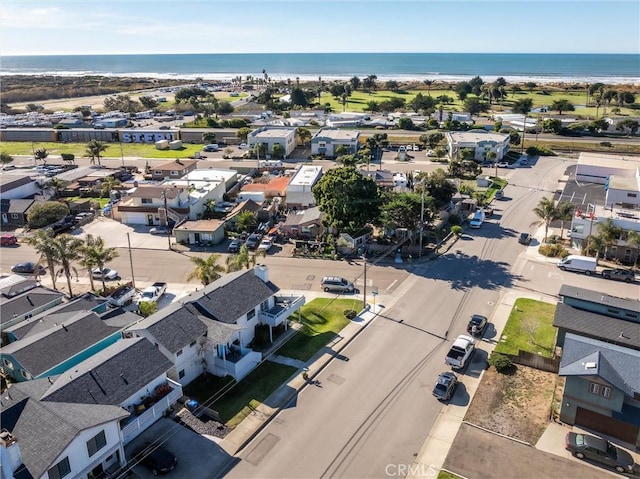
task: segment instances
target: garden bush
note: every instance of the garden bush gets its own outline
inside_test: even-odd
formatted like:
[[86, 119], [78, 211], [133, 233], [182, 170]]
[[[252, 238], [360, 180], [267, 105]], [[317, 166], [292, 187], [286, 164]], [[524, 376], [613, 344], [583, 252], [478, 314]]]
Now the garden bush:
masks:
[[539, 247], [538, 251], [541, 255], [549, 257], [563, 257], [567, 255], [568, 251], [562, 245], [558, 244], [546, 244]]
[[458, 225], [455, 225], [451, 227], [451, 233], [459, 237], [460, 236], [462, 235], [463, 229], [462, 227]]
[[495, 367], [498, 372], [505, 372], [509, 370], [513, 367], [513, 363], [509, 357], [503, 354], [493, 352], [488, 359], [489, 365]]
[[346, 309], [348, 310], [344, 310], [344, 314], [346, 318], [350, 320], [354, 319], [357, 315], [357, 313], [356, 311], [351, 309]]

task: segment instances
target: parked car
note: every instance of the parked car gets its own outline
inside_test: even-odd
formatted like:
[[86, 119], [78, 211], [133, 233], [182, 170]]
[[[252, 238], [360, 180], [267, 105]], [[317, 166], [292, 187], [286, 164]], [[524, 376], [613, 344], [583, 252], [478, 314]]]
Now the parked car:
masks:
[[169, 230], [166, 227], [162, 226], [158, 226], [156, 227], [152, 227], [149, 232], [152, 235], [164, 235], [169, 234]]
[[619, 269], [606, 269], [602, 271], [603, 278], [611, 280], [619, 281], [623, 281], [627, 283], [631, 283], [635, 281], [635, 274], [633, 271], [617, 268]]
[[467, 331], [471, 336], [476, 337], [482, 337], [486, 328], [488, 324], [488, 321], [486, 317], [481, 315], [477, 315], [473, 314], [467, 326]]
[[449, 400], [454, 394], [457, 387], [459, 383], [457, 376], [452, 372], [441, 372], [438, 377], [435, 385], [433, 389], [432, 393], [438, 400], [445, 401]]
[[321, 281], [321, 286], [325, 292], [337, 292], [342, 293], [347, 292], [352, 293], [355, 289], [353, 283], [344, 278], [336, 276], [324, 276]]
[[445, 363], [455, 369], [462, 370], [473, 353], [475, 346], [474, 338], [466, 335], [459, 335], [454, 342], [445, 359]]
[[246, 242], [247, 247], [251, 250], [255, 250], [258, 246], [260, 243], [262, 236], [256, 233], [252, 233], [247, 239]]
[[263, 239], [257, 249], [259, 251], [261, 250], [267, 252], [270, 250], [273, 245], [273, 242], [269, 239]]
[[496, 165], [497, 167], [502, 168], [506, 168], [510, 165], [509, 164], [508, 162], [498, 162]]
[[495, 199], [503, 199], [504, 197], [504, 191], [502, 190], [497, 190], [494, 195]]
[[114, 280], [120, 277], [117, 271], [107, 268], [100, 269], [96, 268], [92, 270], [92, 275], [94, 279], [102, 279], [103, 277], [107, 280]]
[[228, 247], [228, 252], [231, 253], [235, 254], [239, 252], [241, 247], [243, 243], [242, 239], [236, 238], [231, 241], [231, 242]]
[[37, 271], [37, 275], [42, 275], [46, 273], [45, 267], [32, 262], [22, 262], [14, 265], [11, 269], [12, 272], [22, 274], [33, 274]]
[[2, 234], [0, 237], [0, 246], [9, 246], [17, 244], [17, 238], [15, 235], [11, 234]]
[[146, 441], [142, 447], [138, 448], [134, 454], [134, 458], [150, 470], [154, 475], [170, 473], [176, 466], [178, 461], [176, 456], [168, 450], [161, 446], [154, 445]]
[[634, 459], [628, 452], [623, 449], [617, 447], [604, 439], [595, 436], [579, 433], [569, 432], [566, 436], [566, 449], [570, 451], [574, 456], [580, 459], [588, 459], [612, 467], [619, 473], [628, 473], [633, 472], [634, 464]]
[[217, 144], [207, 144], [209, 145], [205, 145], [202, 150], [206, 152], [217, 152], [219, 149], [219, 145]]
[[519, 243], [525, 245], [529, 245], [531, 242], [532, 238], [530, 234], [528, 233], [521, 233], [518, 240]]

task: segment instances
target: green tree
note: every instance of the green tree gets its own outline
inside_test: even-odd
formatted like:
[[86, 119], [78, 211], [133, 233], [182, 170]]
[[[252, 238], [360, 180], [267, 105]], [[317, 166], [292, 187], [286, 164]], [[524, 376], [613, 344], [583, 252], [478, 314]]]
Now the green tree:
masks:
[[193, 279], [197, 279], [205, 286], [220, 278], [224, 270], [223, 265], [218, 264], [219, 254], [212, 254], [205, 258], [197, 257], [190, 257], [190, 261], [195, 265], [194, 269], [187, 278], [187, 282]]
[[624, 132], [630, 135], [635, 135], [640, 127], [640, 123], [636, 120], [626, 119], [619, 122], [616, 126], [616, 130], [619, 131]]
[[567, 201], [562, 201], [564, 202], [559, 202], [556, 206], [557, 220], [561, 220], [561, 232], [560, 237], [562, 240], [564, 230], [564, 226], [565, 222], [571, 221], [574, 213], [575, 208], [573, 204]]
[[153, 98], [148, 96], [140, 96], [138, 100], [139, 100], [143, 107], [147, 109], [153, 109], [157, 107], [158, 106], [158, 102]]
[[27, 220], [31, 228], [41, 228], [62, 219], [69, 214], [69, 209], [66, 204], [55, 201], [47, 201], [43, 202], [37, 202], [30, 208], [27, 216]]
[[7, 165], [13, 162], [14, 160], [13, 156], [12, 156], [8, 153], [4, 151], [0, 153], [0, 164], [5, 165]]
[[564, 99], [559, 99], [561, 100], [556, 100], [551, 103], [550, 110], [557, 111], [560, 116], [564, 112], [576, 110], [574, 106], [569, 100]]
[[622, 228], [616, 226], [611, 218], [607, 218], [604, 222], [599, 222], [597, 225], [598, 235], [605, 250], [605, 254], [608, 254], [609, 250], [613, 247], [617, 245], [618, 241], [622, 234]]
[[[411, 231], [418, 230], [420, 225], [420, 219], [422, 208], [422, 201], [421, 194], [413, 193], [392, 193], [387, 199], [381, 207], [380, 222], [384, 227], [389, 229], [406, 228]], [[430, 223], [431, 219], [431, 213], [434, 203], [433, 198], [425, 195], [425, 213], [424, 217], [425, 223]]]
[[63, 234], [58, 236], [57, 236], [53, 242], [55, 246], [55, 261], [60, 267], [59, 274], [65, 276], [67, 280], [68, 291], [69, 297], [73, 297], [71, 282], [72, 275], [78, 276], [76, 268], [72, 264], [81, 258], [81, 252], [85, 242], [81, 239], [68, 234]]
[[26, 243], [32, 246], [38, 254], [39, 258], [37, 262], [38, 265], [46, 265], [51, 277], [53, 289], [57, 291], [56, 282], [56, 249], [54, 243], [55, 237], [51, 228], [47, 228], [35, 231], [23, 240]]
[[524, 115], [523, 127], [522, 134], [522, 142], [521, 153], [524, 152], [525, 134], [527, 119], [530, 112], [533, 106], [533, 100], [530, 98], [523, 98], [514, 102], [512, 109], [513, 112]]
[[238, 129], [236, 133], [236, 137], [245, 142], [247, 141], [248, 134], [249, 135], [252, 131], [252, 129], [248, 127], [244, 127], [239, 129]]
[[71, 165], [75, 164], [75, 155], [71, 153], [62, 153], [61, 156], [62, 160]]
[[143, 301], [138, 306], [138, 314], [145, 318], [150, 316], [158, 311], [158, 303], [155, 301]]
[[545, 228], [545, 232], [543, 241], [547, 242], [548, 230], [550, 223], [557, 219], [557, 210], [553, 200], [546, 197], [543, 197], [538, 204], [533, 210], [534, 214], [540, 219], [533, 224], [544, 224]]
[[381, 196], [377, 185], [372, 179], [366, 178], [354, 167], [341, 167], [331, 169], [321, 177], [312, 190], [315, 199], [321, 211], [326, 213], [326, 224], [340, 230], [357, 231], [373, 220], [377, 219], [381, 202]]
[[302, 127], [298, 127], [296, 131], [297, 136], [299, 141], [301, 145], [305, 145], [312, 137], [311, 131], [307, 128]]
[[91, 140], [86, 146], [86, 151], [85, 149], [86, 156], [91, 158], [91, 164], [95, 164], [96, 160], [98, 165], [100, 165], [101, 154], [107, 149], [107, 145], [104, 143], [97, 140]]
[[257, 219], [256, 215], [252, 212], [247, 210], [248, 211], [243, 211], [239, 213], [237, 218], [236, 225], [237, 229], [240, 231], [246, 232], [253, 229], [257, 224]]
[[637, 264], [640, 250], [640, 232], [629, 230], [626, 236], [626, 244], [634, 248], [635, 250], [635, 257], [634, 262]]
[[355, 76], [349, 80], [349, 84], [351, 85], [353, 91], [356, 91], [359, 87], [361, 83], [361, 79], [359, 77]]
[[110, 197], [111, 191], [121, 186], [121, 182], [112, 176], [106, 176], [100, 184], [101, 197], [103, 198]]
[[244, 268], [250, 269], [256, 265], [258, 255], [259, 256], [266, 257], [266, 251], [262, 250], [258, 250], [254, 253], [250, 252], [247, 246], [243, 244], [240, 248], [238, 254], [229, 255], [226, 260], [226, 272], [228, 273], [242, 270]]
[[[80, 254], [79, 263], [87, 268], [91, 284], [92, 291], [94, 288], [92, 269], [97, 268], [101, 270], [110, 262], [119, 256], [117, 249], [112, 247], [106, 247], [102, 237], [95, 237], [88, 233], [80, 250]], [[102, 276], [102, 281], [103, 293], [106, 289], [105, 278]]]
[[398, 120], [398, 128], [404, 130], [413, 130], [416, 128], [414, 123], [412, 119], [408, 117], [403, 117]]
[[283, 146], [279, 143], [275, 143], [272, 148], [272, 156], [279, 159], [284, 158], [285, 154], [285, 150]]
[[369, 90], [369, 92], [373, 91], [377, 89], [377, 75], [373, 74], [366, 76], [365, 78], [362, 82], [363, 88], [367, 90]]
[[471, 98], [466, 98], [464, 102], [464, 106], [465, 110], [469, 112], [471, 116], [476, 116], [483, 112], [488, 111], [489, 107], [488, 103], [482, 102], [479, 98], [475, 97], [469, 97]]
[[111, 96], [106, 98], [103, 103], [104, 107], [106, 111], [119, 111], [127, 113], [134, 113], [140, 110], [140, 105], [137, 101], [132, 99], [129, 95], [121, 94], [122, 95]]
[[53, 177], [46, 181], [43, 189], [51, 192], [54, 198], [58, 198], [65, 189], [69, 182], [61, 179], [57, 177]]
[[441, 168], [439, 168], [428, 175], [425, 185], [429, 196], [433, 198], [435, 202], [435, 206], [439, 208], [447, 204], [449, 204], [454, 195], [457, 191], [456, 185], [451, 182], [447, 176], [446, 172]]
[[45, 149], [39, 149], [34, 151], [34, 157], [35, 161], [42, 161], [44, 165], [45, 163], [46, 165], [46, 160], [49, 154], [47, 150]]
[[431, 149], [435, 149], [440, 143], [444, 138], [444, 134], [442, 133], [436, 132], [438, 133], [432, 133], [428, 135], [428, 139], [427, 142], [429, 146]]

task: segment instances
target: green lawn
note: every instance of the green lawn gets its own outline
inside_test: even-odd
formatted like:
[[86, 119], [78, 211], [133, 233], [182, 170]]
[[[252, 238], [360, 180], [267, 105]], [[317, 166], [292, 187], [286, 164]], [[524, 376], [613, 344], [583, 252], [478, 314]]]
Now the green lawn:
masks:
[[555, 343], [556, 329], [553, 325], [553, 321], [556, 305], [524, 298], [520, 298], [516, 301], [497, 346], [494, 352], [516, 355], [521, 350], [539, 354], [545, 357], [552, 357], [553, 349]]
[[[355, 299], [318, 298], [301, 307], [301, 318], [302, 328], [283, 346], [276, 352], [280, 355], [306, 361], [312, 357], [337, 335], [336, 334], [351, 321], [344, 316], [344, 311], [348, 309], [359, 311], [362, 306], [362, 301]], [[297, 313], [293, 319], [297, 320]]]
[[[153, 144], [122, 144], [122, 152], [119, 143], [107, 143], [107, 148], [101, 157], [110, 158], [130, 157], [172, 159], [181, 158], [187, 158], [202, 150], [202, 144], [185, 144], [180, 150], [157, 150]], [[0, 149], [1, 152], [6, 152], [11, 155], [33, 155], [33, 150], [46, 149], [50, 156], [57, 156], [63, 153], [69, 153], [73, 154], [78, 158], [85, 157], [86, 143], [80, 143], [33, 142], [33, 148], [31, 142], [2, 142]]]
[[461, 477], [452, 473], [450, 473], [446, 471], [440, 471], [438, 474], [437, 479], [461, 479]]
[[[259, 366], [242, 380], [229, 389], [225, 389], [234, 381], [229, 378], [220, 378], [208, 375], [206, 379], [198, 379], [185, 388], [185, 395], [194, 398], [201, 404], [206, 404], [212, 409], [218, 412], [222, 422], [232, 428], [238, 424], [281, 385], [296, 372], [296, 368], [267, 361]], [[218, 398], [211, 404], [207, 403], [213, 397]], [[222, 390], [226, 391], [219, 399]]]

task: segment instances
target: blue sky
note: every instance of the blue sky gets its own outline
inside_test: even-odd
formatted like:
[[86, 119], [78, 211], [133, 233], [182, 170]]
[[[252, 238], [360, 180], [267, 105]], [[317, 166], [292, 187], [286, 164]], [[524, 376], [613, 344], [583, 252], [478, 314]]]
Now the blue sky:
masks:
[[636, 0], [607, 1], [591, 0], [454, 0], [438, 1], [424, 0], [402, 1], [364, 0], [317, 1], [309, 0], [268, 1], [166, 0], [74, 0], [58, 1], [2, 0], [0, 8], [0, 55], [157, 53], [270, 53], [293, 52], [414, 52], [601, 53], [640, 53], [640, 2]]

